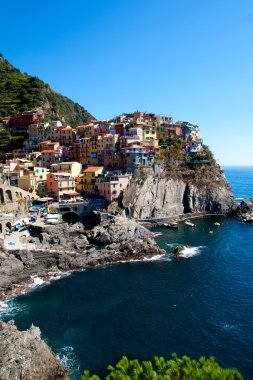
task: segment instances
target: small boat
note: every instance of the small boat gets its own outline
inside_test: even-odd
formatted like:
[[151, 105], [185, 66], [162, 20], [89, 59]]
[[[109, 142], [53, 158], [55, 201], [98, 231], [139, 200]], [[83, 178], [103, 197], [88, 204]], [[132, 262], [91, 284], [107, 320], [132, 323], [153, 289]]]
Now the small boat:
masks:
[[212, 234], [213, 234], [213, 231], [211, 230], [207, 233]]
[[163, 227], [173, 229], [178, 229], [178, 224], [173, 222], [171, 223], [167, 224], [169, 223], [165, 223], [164, 222]]
[[194, 227], [195, 227], [195, 224], [188, 221], [185, 221], [184, 223], [189, 226]]
[[219, 227], [221, 224], [217, 222], [213, 223], [213, 225]]

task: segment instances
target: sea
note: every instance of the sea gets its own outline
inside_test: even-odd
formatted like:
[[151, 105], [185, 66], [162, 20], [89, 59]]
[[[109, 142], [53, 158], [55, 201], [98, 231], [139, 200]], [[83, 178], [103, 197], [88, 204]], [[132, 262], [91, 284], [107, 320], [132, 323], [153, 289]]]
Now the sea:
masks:
[[[120, 263], [97, 269], [90, 269], [75, 273], [47, 284], [37, 279], [35, 288], [29, 293], [7, 301], [2, 306], [1, 319], [5, 320], [14, 319], [19, 329], [27, 329], [33, 324], [40, 327], [43, 337], [70, 372], [73, 379], [78, 379], [85, 368], [102, 376], [106, 374], [107, 364], [115, 364], [124, 354], [131, 358], [151, 359], [158, 354], [169, 358], [172, 353], [198, 358], [203, 355], [215, 357], [221, 366], [238, 368], [246, 379], [253, 379], [253, 226], [244, 224], [235, 218], [215, 217], [195, 220], [196, 229], [182, 223], [176, 231], [162, 228], [153, 230], [162, 234], [156, 238], [158, 244], [167, 251], [165, 257], [158, 257], [151, 261]], [[253, 197], [253, 167], [224, 167], [225, 174], [231, 185], [238, 202], [243, 198]], [[175, 258], [172, 253], [174, 245], [187, 245], [181, 258]], [[215, 226], [214, 222], [220, 222], [220, 227]]]

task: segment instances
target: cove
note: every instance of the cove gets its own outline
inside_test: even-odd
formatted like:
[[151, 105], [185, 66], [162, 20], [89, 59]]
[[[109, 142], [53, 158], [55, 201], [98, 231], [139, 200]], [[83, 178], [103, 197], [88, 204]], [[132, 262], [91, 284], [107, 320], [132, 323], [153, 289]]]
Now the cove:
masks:
[[[102, 375], [109, 363], [113, 364], [123, 355], [145, 359], [151, 358], [155, 355], [163, 355], [169, 357], [174, 351], [179, 355], [186, 354], [193, 357], [214, 355], [221, 365], [240, 369], [247, 380], [252, 378], [253, 359], [253, 296], [252, 258], [253, 252], [252, 226], [245, 225], [233, 218], [210, 218], [196, 220], [196, 229], [194, 230], [184, 224], [180, 225], [179, 230], [155, 229], [163, 234], [157, 238], [158, 244], [167, 251], [167, 255], [159, 261], [116, 264], [98, 269], [91, 269], [72, 274], [47, 286], [41, 286], [32, 292], [11, 301], [2, 317], [5, 321], [13, 317], [19, 329], [26, 329], [33, 323], [41, 328], [43, 337], [69, 368], [73, 378], [78, 378], [85, 368]], [[182, 259], [175, 259], [172, 254], [174, 244], [186, 244], [191, 247]], [[212, 225], [217, 220], [222, 224], [218, 229]], [[209, 234], [209, 230], [213, 230], [213, 234]]]

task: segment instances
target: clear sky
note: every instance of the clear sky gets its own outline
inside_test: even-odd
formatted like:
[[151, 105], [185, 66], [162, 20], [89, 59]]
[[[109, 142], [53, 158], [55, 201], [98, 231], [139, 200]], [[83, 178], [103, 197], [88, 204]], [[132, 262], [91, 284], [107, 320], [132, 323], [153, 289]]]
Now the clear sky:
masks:
[[32, 75], [36, 75], [51, 85], [52, 88], [78, 102], [97, 118], [104, 119], [125, 112], [140, 110], [150, 112], [171, 114], [175, 120], [186, 120], [199, 125], [205, 142], [212, 148], [219, 163], [223, 165], [253, 165], [253, 128], [253, 4], [251, 0], [69, 0], [14, 0], [1, 2], [0, 10], [1, 14], [0, 51], [13, 65]]

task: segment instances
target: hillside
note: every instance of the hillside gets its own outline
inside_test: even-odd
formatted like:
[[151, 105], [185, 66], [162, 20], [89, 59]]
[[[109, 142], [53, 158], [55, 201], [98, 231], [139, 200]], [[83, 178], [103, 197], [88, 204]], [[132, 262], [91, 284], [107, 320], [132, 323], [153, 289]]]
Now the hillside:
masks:
[[45, 113], [45, 117], [49, 119], [58, 119], [74, 127], [94, 117], [90, 113], [77, 103], [51, 89], [50, 86], [38, 78], [29, 75], [25, 73], [21, 73], [20, 70], [12, 66], [0, 53], [0, 119], [7, 117], [13, 116], [15, 113], [30, 110], [41, 110]]

